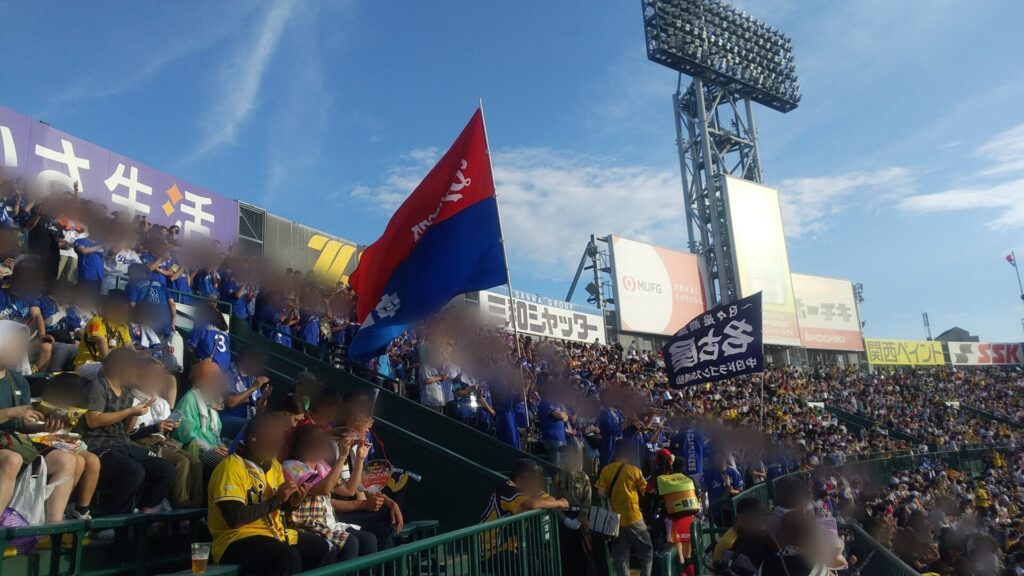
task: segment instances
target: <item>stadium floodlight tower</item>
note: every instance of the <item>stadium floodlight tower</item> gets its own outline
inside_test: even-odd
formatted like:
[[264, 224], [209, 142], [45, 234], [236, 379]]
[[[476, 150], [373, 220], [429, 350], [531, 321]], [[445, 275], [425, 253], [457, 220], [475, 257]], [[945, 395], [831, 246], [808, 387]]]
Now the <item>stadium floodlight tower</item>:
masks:
[[[739, 299], [738, 277], [733, 254], [723, 177], [727, 175], [761, 183], [762, 178], [752, 101], [782, 112], [788, 112], [796, 108], [801, 98], [790, 37], [719, 0], [642, 0], [648, 59], [680, 73], [673, 100], [690, 251], [704, 258], [703, 272], [708, 305]], [[684, 92], [684, 75], [692, 79]]]

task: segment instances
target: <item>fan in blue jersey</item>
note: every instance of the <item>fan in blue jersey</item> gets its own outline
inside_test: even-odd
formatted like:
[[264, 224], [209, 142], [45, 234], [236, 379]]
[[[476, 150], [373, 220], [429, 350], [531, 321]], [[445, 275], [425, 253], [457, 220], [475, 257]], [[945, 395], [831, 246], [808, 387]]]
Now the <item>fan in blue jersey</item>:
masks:
[[231, 369], [230, 337], [227, 324], [223, 317], [212, 304], [197, 305], [193, 328], [188, 337], [187, 344], [192, 351], [194, 360], [198, 362], [210, 360], [217, 364], [225, 374], [229, 374]]
[[219, 288], [220, 300], [231, 303], [232, 307], [232, 315], [242, 320], [247, 320], [249, 316], [248, 305], [254, 296], [254, 289], [240, 274], [239, 269], [227, 262], [218, 272], [220, 279]]
[[142, 303], [149, 305], [160, 316], [152, 327], [160, 336], [166, 336], [171, 334], [173, 330], [175, 317], [175, 302], [169, 295], [165, 286], [158, 281], [152, 279], [149, 275], [149, 268], [144, 264], [134, 264], [129, 267], [129, 283], [126, 290], [127, 295], [133, 307], [137, 307]]

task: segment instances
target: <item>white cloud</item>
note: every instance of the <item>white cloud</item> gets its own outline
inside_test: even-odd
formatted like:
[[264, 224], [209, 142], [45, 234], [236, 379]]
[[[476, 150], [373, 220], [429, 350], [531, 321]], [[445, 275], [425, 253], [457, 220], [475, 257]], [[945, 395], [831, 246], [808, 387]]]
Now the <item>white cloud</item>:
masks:
[[[381, 183], [373, 186], [359, 185], [352, 189], [348, 196], [357, 200], [376, 205], [380, 210], [390, 213], [394, 211], [416, 187], [440, 157], [441, 151], [436, 148], [426, 148], [413, 150], [401, 156], [398, 163], [386, 171]], [[345, 195], [341, 193], [333, 193], [330, 197], [340, 203], [345, 201]]]
[[[574, 269], [590, 233], [615, 234], [684, 249], [687, 241], [680, 182], [677, 172], [617, 162], [613, 159], [539, 148], [519, 148], [496, 152], [493, 160], [500, 210], [510, 258], [516, 264], [529, 267], [536, 277], [563, 278]], [[387, 173], [380, 185], [357, 187], [350, 192], [351, 198], [376, 204], [388, 214], [406, 198], [437, 159], [439, 150], [420, 150], [406, 155], [402, 163]]]
[[984, 176], [1003, 175], [1024, 170], [1024, 124], [1020, 124], [993, 137], [990, 141], [978, 148], [976, 155], [981, 158], [985, 158], [990, 162], [990, 166], [979, 173]]
[[[259, 2], [241, 1], [223, 5], [205, 4], [164, 6], [154, 7], [157, 12], [144, 19], [129, 10], [114, 26], [118, 39], [107, 46], [90, 46], [89, 65], [74, 68], [83, 77], [62, 92], [56, 93], [53, 99], [54, 103], [67, 103], [115, 96], [139, 87], [148, 81], [161, 76], [165, 69], [197, 54], [207, 51], [250, 23], [250, 17], [260, 6]], [[187, 26], [188, 34], [168, 42], [167, 31]], [[97, 30], [94, 34], [105, 35], [105, 31]], [[126, 51], [123, 46], [132, 46]]]
[[265, 71], [280, 42], [285, 27], [293, 15], [298, 0], [281, 0], [271, 6], [253, 40], [240, 45], [235, 58], [225, 69], [221, 77], [217, 100], [204, 124], [208, 129], [196, 149], [185, 159], [191, 160], [235, 141], [238, 131], [250, 117], [255, 109]]
[[910, 191], [913, 175], [909, 168], [892, 167], [875, 171], [854, 172], [832, 176], [787, 178], [778, 185], [780, 195], [784, 222], [787, 236], [794, 238], [821, 233], [831, 227], [833, 218], [845, 212], [853, 202], [862, 203], [874, 203], [903, 196]]
[[976, 149], [972, 155], [982, 160], [984, 166], [971, 175], [971, 181], [997, 180], [989, 184], [979, 184], [957, 187], [936, 192], [907, 196], [897, 204], [898, 208], [908, 213], [921, 214], [972, 210], [995, 210], [995, 217], [989, 220], [988, 224], [992, 229], [1024, 227], [1024, 179], [1011, 176], [1024, 171], [1024, 124], [1020, 124], [994, 136]]
[[1024, 179], [1017, 179], [990, 186], [963, 187], [932, 193], [909, 196], [898, 203], [897, 207], [906, 212], [920, 214], [982, 209], [997, 210], [997, 216], [988, 223], [991, 228], [1010, 228], [1024, 226]]

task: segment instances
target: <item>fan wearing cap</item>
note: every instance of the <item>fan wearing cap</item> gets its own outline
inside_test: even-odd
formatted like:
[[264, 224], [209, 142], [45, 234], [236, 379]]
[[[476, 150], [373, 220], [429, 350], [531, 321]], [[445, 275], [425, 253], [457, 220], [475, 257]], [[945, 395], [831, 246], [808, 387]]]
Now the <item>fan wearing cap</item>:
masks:
[[[488, 502], [481, 519], [483, 523], [496, 520], [534, 509], [568, 509], [569, 505], [566, 499], [555, 499], [543, 491], [543, 479], [539, 465], [533, 460], [524, 458], [517, 461], [509, 479], [497, 487]], [[497, 555], [510, 555], [510, 561], [515, 561], [518, 555], [518, 539], [513, 536], [507, 536], [496, 530], [481, 534], [484, 560], [491, 560]]]
[[53, 338], [46, 334], [45, 320], [39, 306], [39, 298], [42, 294], [44, 287], [43, 270], [38, 257], [26, 256], [16, 261], [7, 287], [0, 289], [0, 320], [10, 320], [28, 326], [33, 336], [29, 352], [32, 362], [32, 370], [38, 372], [46, 372], [50, 366], [53, 350]]
[[695, 573], [692, 551], [691, 528], [694, 515], [700, 512], [700, 503], [697, 497], [695, 484], [691, 478], [681, 473], [670, 474], [673, 456], [668, 450], [662, 449], [658, 454], [658, 462], [668, 460], [668, 465], [661, 467], [664, 472], [656, 477], [657, 494], [661, 496], [665, 512], [665, 523], [668, 541], [675, 546], [683, 574], [691, 576]]

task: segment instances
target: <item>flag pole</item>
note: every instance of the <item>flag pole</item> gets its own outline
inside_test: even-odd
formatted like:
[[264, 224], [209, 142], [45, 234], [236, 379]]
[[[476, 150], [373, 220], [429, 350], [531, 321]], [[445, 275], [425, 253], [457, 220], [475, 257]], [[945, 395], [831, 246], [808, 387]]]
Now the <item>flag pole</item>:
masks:
[[[495, 185], [495, 200], [500, 240], [502, 246], [505, 265], [506, 284], [510, 316], [516, 348], [517, 362], [523, 382], [523, 396], [525, 411], [527, 435], [528, 440], [530, 423], [529, 404], [522, 365], [522, 350], [515, 315], [514, 300], [511, 285], [511, 280], [508, 260], [507, 249], [505, 244], [500, 209], [498, 205], [498, 193]], [[488, 136], [482, 97], [478, 101], [485, 140], [487, 147], [487, 156], [493, 178], [494, 172], [489, 140]]]
[[1019, 267], [1017, 263], [1014, 250], [1011, 250], [1011, 257], [1013, 261], [1012, 264], [1016, 272], [1018, 283], [1019, 291], [1020, 289], [1021, 300], [1024, 301], [1024, 284], [1022, 281]]
[[766, 372], [762, 369], [760, 376], [760, 427], [762, 434], [765, 433], [764, 424], [765, 405], [764, 392], [764, 382], [765, 378], [764, 373]]

